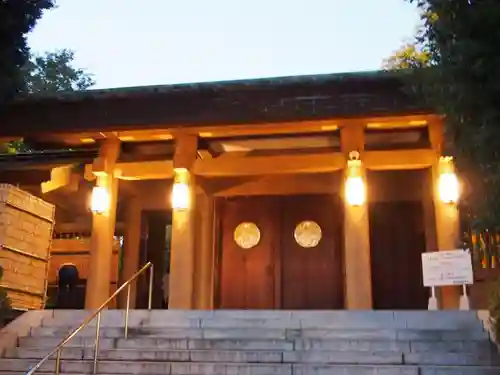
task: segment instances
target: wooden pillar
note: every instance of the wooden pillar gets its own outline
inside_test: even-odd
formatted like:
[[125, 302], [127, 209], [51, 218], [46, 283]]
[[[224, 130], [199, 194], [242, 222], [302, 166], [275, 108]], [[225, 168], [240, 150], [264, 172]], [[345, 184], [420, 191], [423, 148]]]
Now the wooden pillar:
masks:
[[194, 283], [195, 293], [195, 303], [194, 305], [196, 309], [212, 309], [213, 295], [213, 237], [214, 201], [213, 196], [202, 191], [197, 193], [196, 220], [196, 249]]
[[195, 181], [194, 177], [190, 171], [197, 157], [197, 146], [198, 140], [196, 134], [179, 134], [176, 138], [176, 147], [173, 160], [175, 173], [174, 182], [184, 183], [189, 187], [190, 199], [189, 207], [185, 209], [172, 208], [172, 227], [171, 250], [170, 276], [169, 283], [169, 309], [192, 309], [194, 301], [194, 285], [193, 281], [194, 275], [195, 235], [194, 217], [195, 209]]
[[[136, 197], [132, 197], [126, 204], [124, 240], [124, 248], [123, 265], [121, 278], [121, 282], [125, 282], [129, 279], [139, 270], [140, 263], [141, 222], [142, 214], [140, 200]], [[137, 292], [137, 280], [131, 283], [130, 302], [130, 308], [136, 308]], [[119, 297], [121, 307], [125, 309], [127, 293], [123, 292]]]
[[[437, 241], [437, 250], [442, 251], [453, 250], [461, 248], [460, 233], [460, 219], [457, 205], [444, 203], [439, 199], [438, 188], [439, 172], [438, 159], [432, 169], [433, 180], [434, 184], [434, 199], [435, 217]], [[441, 309], [459, 309], [460, 286], [447, 286], [441, 288], [440, 298]]]
[[[444, 135], [444, 131], [442, 122], [433, 122], [429, 124], [429, 137], [433, 148], [436, 152], [436, 158], [432, 168], [433, 196], [436, 230], [437, 250], [442, 251], [458, 249], [462, 246], [460, 239], [460, 220], [458, 208], [455, 204], [451, 204], [443, 203], [439, 198], [439, 193], [438, 184], [440, 172], [439, 167], [439, 156], [443, 153]], [[460, 286], [448, 286], [440, 288], [440, 304], [442, 309], [459, 309]]]
[[[344, 197], [344, 249], [345, 271], [345, 300], [346, 308], [351, 310], [370, 309], [373, 307], [372, 300], [372, 288], [369, 232], [368, 209], [368, 201], [364, 204], [360, 206], [353, 206], [349, 205]], [[359, 151], [361, 156], [361, 161], [363, 161], [364, 140], [364, 124], [348, 125], [341, 129], [341, 139], [342, 151], [346, 158], [346, 166], [347, 164], [348, 156], [351, 151]], [[366, 184], [366, 174], [363, 167], [362, 171]], [[344, 195], [344, 189], [342, 183], [342, 194]]]
[[92, 213], [92, 227], [91, 244], [89, 264], [89, 273], [87, 281], [85, 307], [87, 309], [96, 309], [109, 297], [110, 293], [111, 272], [113, 252], [117, 200], [118, 196], [118, 181], [114, 174], [114, 166], [119, 155], [120, 145], [118, 140], [108, 140], [100, 147], [99, 156], [94, 162], [93, 167], [93, 172], [97, 177], [97, 184], [106, 189], [110, 200], [109, 204], [109, 208], [105, 213]]

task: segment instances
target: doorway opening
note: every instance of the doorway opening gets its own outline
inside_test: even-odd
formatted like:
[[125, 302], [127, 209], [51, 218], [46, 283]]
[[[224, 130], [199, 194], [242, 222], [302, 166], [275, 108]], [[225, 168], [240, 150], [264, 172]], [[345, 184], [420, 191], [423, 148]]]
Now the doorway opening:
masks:
[[427, 251], [427, 243], [425, 225], [424, 199], [427, 199], [425, 188], [425, 171], [417, 170], [413, 171], [396, 171], [372, 172], [368, 177], [372, 187], [371, 198], [368, 208], [371, 257], [372, 292], [374, 309], [406, 310], [411, 309], [416, 310], [427, 309], [428, 297], [428, 291], [423, 285], [421, 263], [421, 254]]
[[[171, 236], [172, 218], [171, 211], [161, 210], [156, 211], [148, 211], [144, 212], [142, 227], [140, 264], [151, 262], [154, 267], [153, 285], [152, 308], [157, 309], [166, 308], [164, 294], [164, 275], [170, 273]], [[147, 308], [148, 301], [149, 275], [146, 271], [143, 275], [139, 276], [137, 294], [137, 308]]]

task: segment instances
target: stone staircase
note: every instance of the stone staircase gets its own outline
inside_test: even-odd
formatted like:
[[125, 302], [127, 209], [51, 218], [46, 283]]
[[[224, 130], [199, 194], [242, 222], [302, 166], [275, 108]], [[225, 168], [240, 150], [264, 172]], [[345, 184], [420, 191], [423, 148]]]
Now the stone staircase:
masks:
[[[358, 375], [500, 375], [500, 356], [475, 312], [423, 312], [273, 311], [202, 311], [132, 310], [130, 316], [129, 339], [123, 339], [124, 311], [110, 310], [103, 313], [98, 370], [98, 374], [247, 375], [321, 375], [325, 374]], [[88, 311], [53, 311], [41, 321], [41, 325], [31, 329], [29, 335], [17, 339], [18, 347], [6, 349], [0, 361], [0, 375], [22, 374], [50, 351], [68, 332], [82, 322]], [[91, 374], [95, 331], [95, 325], [86, 328], [67, 345], [62, 354], [61, 374]], [[52, 358], [37, 372], [43, 374], [54, 373], [55, 362]]]

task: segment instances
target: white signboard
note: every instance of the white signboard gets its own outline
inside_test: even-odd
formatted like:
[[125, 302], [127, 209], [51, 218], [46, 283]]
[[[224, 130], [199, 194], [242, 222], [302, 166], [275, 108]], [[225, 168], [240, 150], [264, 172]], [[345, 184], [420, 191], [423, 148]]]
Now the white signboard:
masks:
[[423, 253], [422, 256], [423, 283], [425, 287], [430, 287], [456, 285], [473, 284], [473, 272], [471, 256], [469, 251], [460, 249], [458, 250]]

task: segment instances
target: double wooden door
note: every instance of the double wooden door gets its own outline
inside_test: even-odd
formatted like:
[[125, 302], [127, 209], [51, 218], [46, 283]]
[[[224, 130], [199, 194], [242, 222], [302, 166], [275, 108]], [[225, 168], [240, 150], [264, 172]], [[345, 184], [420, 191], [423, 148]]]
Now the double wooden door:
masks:
[[[220, 201], [218, 212], [221, 238], [219, 253], [219, 307], [229, 309], [339, 309], [343, 307], [342, 227], [343, 220], [342, 207], [337, 196], [327, 195], [303, 195], [299, 196], [272, 196], [240, 197]], [[238, 226], [245, 223], [250, 228], [258, 228], [260, 238], [253, 237], [256, 246], [248, 248], [240, 246], [234, 232]], [[309, 243], [301, 242], [300, 228], [315, 229], [316, 236], [309, 237]], [[318, 226], [322, 232], [318, 237]]]

